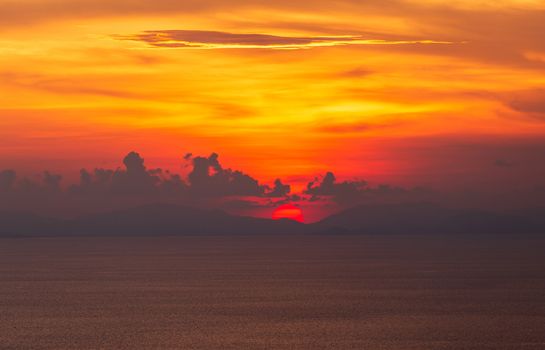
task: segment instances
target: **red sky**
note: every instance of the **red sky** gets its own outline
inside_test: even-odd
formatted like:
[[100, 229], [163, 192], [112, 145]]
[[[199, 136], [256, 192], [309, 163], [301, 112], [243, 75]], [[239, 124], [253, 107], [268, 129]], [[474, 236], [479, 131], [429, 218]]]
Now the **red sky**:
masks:
[[340, 181], [359, 181], [405, 187], [426, 186], [441, 190], [484, 188], [501, 189], [543, 185], [545, 160], [545, 6], [542, 1], [470, 1], [392, 0], [387, 5], [382, 1], [228, 1], [57, 0], [0, 1], [0, 169], [14, 169], [27, 177], [47, 169], [64, 174], [65, 185], [77, 181], [79, 168], [117, 168], [128, 151], [139, 151], [149, 167], [160, 167], [187, 175], [182, 158], [187, 152], [204, 156], [219, 152], [223, 166], [242, 170], [270, 187], [277, 177], [292, 185], [292, 193], [300, 192], [316, 177], [332, 171]]

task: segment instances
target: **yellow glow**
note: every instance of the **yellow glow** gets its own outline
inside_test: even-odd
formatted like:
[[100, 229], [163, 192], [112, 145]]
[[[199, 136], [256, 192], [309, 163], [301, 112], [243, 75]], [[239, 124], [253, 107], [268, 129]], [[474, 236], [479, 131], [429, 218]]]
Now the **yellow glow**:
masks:
[[[508, 106], [513, 93], [539, 90], [545, 81], [542, 38], [520, 26], [538, 15], [533, 10], [545, 7], [542, 1], [408, 1], [388, 9], [376, 2], [346, 1], [341, 7], [322, 0], [313, 5], [282, 2], [252, 6], [235, 0], [229, 8], [209, 0], [194, 8], [170, 8], [173, 2], [157, 1], [157, 9], [147, 4], [124, 8], [126, 1], [117, 8], [108, 1], [46, 0], [19, 2], [28, 5], [30, 10], [1, 28], [0, 57], [0, 157], [58, 156], [61, 147], [54, 138], [75, 137], [104, 145], [100, 152], [114, 158], [135, 147], [152, 158], [167, 155], [180, 156], [187, 151], [206, 153], [217, 151], [235, 164], [244, 165], [257, 176], [297, 176], [333, 166], [331, 162], [343, 162], [336, 154], [349, 154], [356, 143], [374, 139], [398, 139], [447, 134], [544, 135], [545, 125]], [[200, 41], [166, 40], [166, 44], [188, 44], [189, 48], [156, 48], [148, 42], [118, 38], [162, 30], [214, 31], [235, 34], [256, 34], [281, 37], [285, 42], [251, 43], [207, 41], [204, 33]], [[94, 157], [97, 149], [82, 141], [62, 151], [65, 157]], [[70, 10], [47, 13], [47, 3], [65, 4]], [[523, 39], [508, 41], [502, 30], [513, 32]], [[77, 10], [77, 2], [94, 9], [88, 14]], [[489, 22], [480, 29], [472, 25], [480, 18]], [[331, 38], [307, 42], [293, 38]], [[40, 11], [29, 11], [38, 4]]]

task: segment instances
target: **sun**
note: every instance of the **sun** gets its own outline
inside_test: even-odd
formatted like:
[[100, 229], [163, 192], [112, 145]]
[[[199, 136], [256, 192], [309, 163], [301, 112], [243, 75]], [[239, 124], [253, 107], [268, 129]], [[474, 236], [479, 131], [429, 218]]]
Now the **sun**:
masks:
[[288, 219], [293, 220], [299, 222], [303, 222], [304, 220], [303, 214], [301, 209], [299, 207], [289, 204], [285, 204], [287, 205], [282, 205], [275, 209], [272, 216], [272, 219], [276, 220], [283, 219]]

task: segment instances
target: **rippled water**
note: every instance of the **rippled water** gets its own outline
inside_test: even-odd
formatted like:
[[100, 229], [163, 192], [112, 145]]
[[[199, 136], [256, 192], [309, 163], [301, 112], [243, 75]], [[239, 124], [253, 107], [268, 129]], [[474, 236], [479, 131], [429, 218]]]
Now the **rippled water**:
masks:
[[393, 237], [303, 237], [299, 236], [235, 237], [0, 239], [0, 349], [98, 349], [395, 349], [545, 349], [545, 239]]

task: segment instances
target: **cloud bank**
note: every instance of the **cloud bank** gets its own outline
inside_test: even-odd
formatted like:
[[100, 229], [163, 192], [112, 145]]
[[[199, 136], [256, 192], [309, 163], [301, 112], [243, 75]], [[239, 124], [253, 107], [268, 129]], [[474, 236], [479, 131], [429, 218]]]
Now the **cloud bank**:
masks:
[[209, 207], [239, 200], [244, 203], [250, 198], [254, 198], [257, 206], [266, 207], [277, 201], [289, 201], [296, 197], [290, 196], [291, 187], [277, 178], [272, 186], [261, 183], [256, 179], [242, 171], [223, 167], [219, 160], [219, 155], [214, 153], [207, 157], [187, 155], [182, 160], [188, 164], [190, 171], [186, 178], [159, 168], [148, 168], [143, 157], [138, 152], [130, 152], [123, 158], [123, 167], [116, 169], [95, 168], [94, 170], [81, 169], [79, 182], [62, 188], [62, 175], [45, 171], [36, 178], [18, 178], [15, 170], [0, 170], [0, 210], [24, 210], [72, 214], [91, 211], [115, 209], [155, 202], [169, 202]]
[[[289, 203], [332, 211], [363, 204], [380, 204], [432, 202], [455, 205], [459, 207], [474, 206], [485, 199], [489, 202], [520, 203], [528, 206], [545, 205], [542, 187], [520, 191], [512, 184], [506, 184], [503, 192], [491, 199], [477, 190], [471, 193], [461, 192], [454, 193], [438, 192], [426, 187], [406, 188], [387, 184], [371, 185], [366, 181], [358, 179], [339, 181], [332, 170], [311, 181], [300, 191], [294, 192], [291, 185], [277, 179], [270, 185], [262, 182], [243, 171], [224, 167], [217, 152], [205, 157], [188, 154], [180, 158], [189, 171], [186, 177], [160, 168], [148, 168], [143, 157], [138, 152], [130, 152], [123, 159], [123, 167], [115, 169], [96, 168], [92, 170], [81, 169], [79, 181], [73, 185], [62, 186], [63, 175], [46, 170], [37, 178], [19, 178], [14, 170], [0, 170], [0, 211], [28, 211], [44, 215], [71, 217], [99, 211], [108, 211], [155, 203], [165, 203], [189, 205], [208, 209], [219, 208], [238, 214], [244, 213], [250, 215], [262, 213], [280, 205]], [[498, 171], [507, 172], [517, 164], [505, 159], [496, 159], [492, 164]]]
[[381, 203], [411, 201], [426, 201], [435, 199], [436, 194], [430, 189], [419, 187], [409, 189], [383, 184], [376, 186], [370, 186], [366, 181], [360, 180], [346, 181], [338, 182], [333, 172], [327, 172], [321, 179], [317, 178], [313, 181], [309, 182], [303, 193], [310, 196], [309, 200], [314, 201], [323, 200], [324, 198], [333, 200], [335, 202], [344, 206], [349, 206], [368, 202]]

